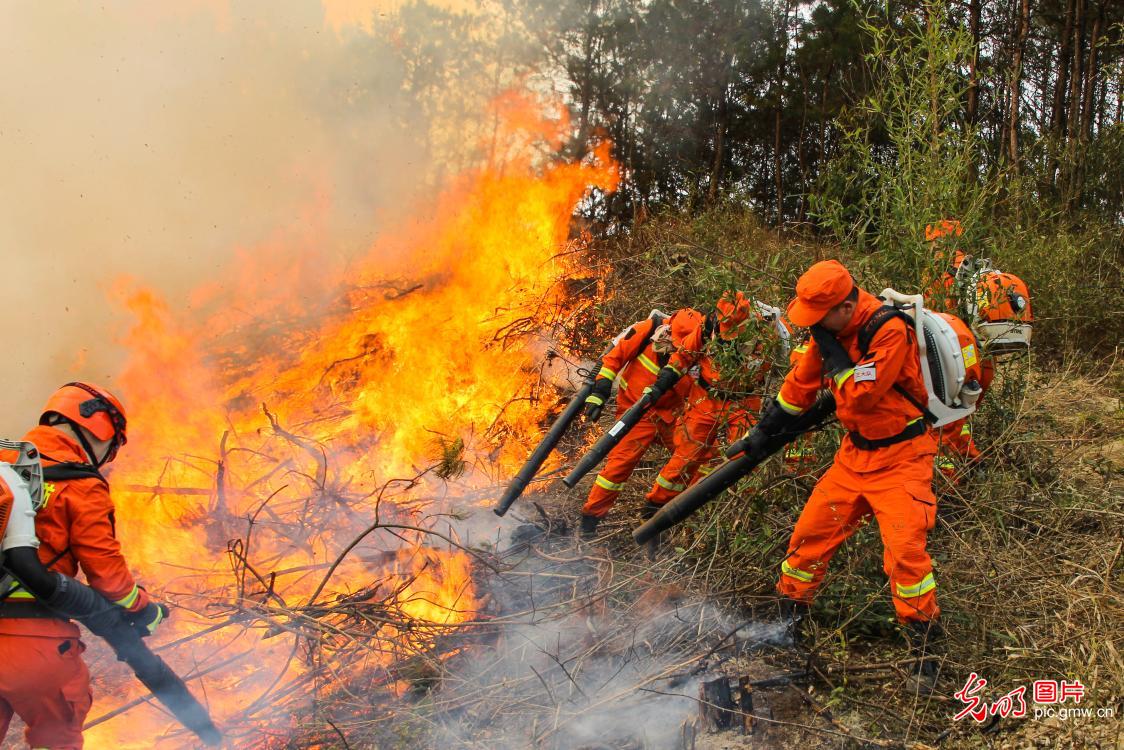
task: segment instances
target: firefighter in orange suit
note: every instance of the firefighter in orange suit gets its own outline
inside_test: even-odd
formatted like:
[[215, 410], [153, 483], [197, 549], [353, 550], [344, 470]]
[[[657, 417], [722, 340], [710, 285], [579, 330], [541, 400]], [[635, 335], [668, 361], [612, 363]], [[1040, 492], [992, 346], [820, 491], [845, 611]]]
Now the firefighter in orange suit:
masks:
[[[744, 435], [755, 423], [761, 408], [760, 387], [772, 366], [764, 354], [765, 342], [755, 341], [753, 353], [737, 357], [742, 371], [723, 378], [712, 356], [703, 356], [698, 362], [699, 370], [687, 402], [686, 410], [676, 428], [674, 452], [667, 464], [663, 467], [647, 497], [646, 515], [650, 516], [707, 471], [709, 461], [717, 455], [717, 442], [721, 426], [725, 426], [729, 435]], [[716, 305], [715, 311], [688, 340], [697, 339], [696, 348], [704, 348], [703, 342], [708, 340], [711, 346], [736, 347], [753, 317], [763, 326], [783, 325], [783, 321], [765, 319], [761, 312], [754, 310], [754, 303], [741, 292], [724, 294]], [[689, 367], [690, 361], [681, 361], [679, 367]], [[779, 310], [772, 314], [779, 318]]]
[[[586, 401], [585, 416], [591, 421], [597, 419], [610, 395], [613, 382], [619, 379], [616, 401], [618, 417], [630, 408], [655, 381], [660, 369], [669, 363], [674, 353], [706, 316], [696, 310], [685, 308], [677, 311], [668, 320], [658, 316], [635, 323], [622, 334], [604, 357], [593, 390]], [[670, 449], [674, 446], [674, 426], [694, 382], [688, 375], [661, 397], [647, 414], [607, 456], [605, 464], [595, 480], [582, 510], [581, 533], [587, 537], [593, 535], [598, 525], [614, 504], [625, 483], [652, 444], [658, 442]]]
[[[151, 633], [167, 615], [167, 608], [152, 600], [131, 574], [114, 531], [114, 507], [107, 484], [99, 472], [126, 442], [126, 419], [121, 403], [107, 391], [84, 383], [69, 383], [53, 393], [45, 407], [39, 425], [22, 438], [38, 447], [43, 462], [45, 503], [34, 520], [40, 544], [38, 554], [45, 566], [72, 577], [81, 569], [91, 587], [125, 610], [143, 636]], [[83, 747], [82, 727], [91, 704], [89, 674], [80, 654], [85, 650], [77, 624], [59, 618], [12, 581], [0, 600], [0, 702], [0, 739], [5, 735], [13, 712], [25, 722], [27, 743], [34, 748], [68, 749]]]
[[[863, 352], [858, 336], [882, 307], [879, 299], [857, 287], [847, 269], [836, 260], [815, 263], [797, 282], [797, 295], [787, 310], [792, 324], [810, 328], [812, 338], [807, 351], [786, 377], [775, 400], [767, 408], [749, 441], [760, 440], [783, 431], [792, 418], [810, 407], [825, 384], [835, 396], [837, 417], [847, 432], [831, 466], [816, 485], [797, 522], [782, 564], [777, 588], [795, 627], [823, 580], [831, 557], [842, 543], [871, 515], [877, 520], [884, 548], [884, 567], [898, 619], [905, 624], [912, 643], [923, 646], [931, 623], [939, 616], [932, 565], [926, 549], [927, 534], [935, 523], [936, 501], [932, 486], [936, 442], [922, 415], [927, 398], [914, 334], [899, 318], [888, 318], [874, 333]], [[926, 675], [935, 680], [935, 663], [924, 658], [921, 665]]]
[[940, 307], [954, 313], [957, 306], [957, 293], [958, 273], [967, 256], [955, 243], [964, 233], [963, 225], [957, 219], [943, 219], [938, 222], [926, 225], [924, 233], [925, 238], [934, 254], [934, 260], [938, 270], [938, 276], [933, 282], [926, 285], [928, 299], [938, 302]]
[[[1033, 319], [1027, 286], [1019, 277], [990, 268], [990, 261], [976, 261], [957, 248], [938, 248], [941, 243], [953, 243], [964, 234], [964, 228], [957, 219], [945, 219], [925, 227], [925, 237], [933, 250], [937, 265], [944, 266], [938, 280], [929, 287], [929, 298], [949, 311], [964, 315], [971, 325], [966, 325], [960, 319], [947, 317], [961, 340], [968, 380], [977, 380], [985, 393], [993, 380], [995, 369], [995, 357], [1009, 351], [1021, 351], [1028, 347]], [[937, 459], [937, 468], [951, 480], [957, 475], [957, 467], [954, 457], [973, 462], [981, 455], [972, 436], [969, 420], [965, 418], [944, 426], [940, 431], [941, 454]]]

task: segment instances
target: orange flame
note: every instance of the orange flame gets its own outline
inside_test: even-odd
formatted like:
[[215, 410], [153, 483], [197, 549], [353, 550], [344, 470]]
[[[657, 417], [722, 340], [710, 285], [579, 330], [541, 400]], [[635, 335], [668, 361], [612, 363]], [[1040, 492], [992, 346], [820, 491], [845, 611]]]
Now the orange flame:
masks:
[[[464, 552], [409, 529], [388, 540], [372, 534], [325, 579], [328, 567], [363, 528], [391, 512], [402, 527], [422, 524], [407, 484], [385, 486], [394, 478], [417, 478], [433, 460], [435, 439], [462, 446], [477, 483], [487, 471], [512, 471], [549, 405], [525, 398], [535, 379], [536, 352], [527, 335], [548, 310], [567, 304], [560, 281], [573, 271], [566, 248], [575, 208], [593, 188], [615, 190], [618, 176], [604, 143], [583, 163], [563, 163], [552, 157], [569, 126], [519, 96], [505, 96], [498, 103], [508, 129], [496, 138], [506, 151], [491, 167], [460, 176], [428, 209], [403, 218], [397, 230], [381, 235], [351, 267], [331, 268], [311, 249], [278, 268], [270, 261], [289, 249], [271, 245], [243, 255], [230, 294], [213, 285], [192, 296], [193, 305], [211, 311], [200, 321], [171, 309], [158, 293], [129, 278], [118, 281], [111, 293], [134, 317], [123, 340], [131, 356], [118, 381], [130, 418], [129, 444], [112, 469], [119, 535], [131, 564], [156, 595], [181, 605], [170, 624], [171, 637], [187, 637], [221, 617], [244, 615], [246, 606], [293, 606], [326, 601], [379, 583], [394, 594], [401, 614], [443, 627], [471, 619], [476, 602], [469, 558]], [[206, 693], [220, 722], [241, 713], [280, 674], [285, 680], [305, 667], [286, 662], [291, 640], [280, 648], [258, 621], [251, 658], [192, 683], [197, 696]], [[168, 721], [149, 709], [136, 709], [127, 721], [111, 721], [89, 732], [90, 743], [147, 746]], [[188, 672], [231, 656], [230, 631], [222, 631], [164, 655], [174, 666]], [[91, 718], [121, 703], [120, 694], [100, 698]]]

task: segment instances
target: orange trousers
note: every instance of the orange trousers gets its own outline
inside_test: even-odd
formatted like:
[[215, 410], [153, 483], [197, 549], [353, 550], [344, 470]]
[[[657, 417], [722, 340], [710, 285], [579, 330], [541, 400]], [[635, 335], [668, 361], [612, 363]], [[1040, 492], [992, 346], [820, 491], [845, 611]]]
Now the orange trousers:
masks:
[[0, 634], [0, 698], [0, 741], [5, 737], [13, 714], [19, 715], [26, 725], [25, 739], [30, 748], [49, 748], [53, 750], [77, 750], [83, 747], [82, 727], [92, 703], [88, 671], [81, 655], [86, 646], [78, 639]]
[[582, 511], [586, 515], [601, 517], [606, 515], [615, 502], [624, 485], [651, 445], [657, 441], [671, 450], [674, 443], [674, 429], [672, 424], [649, 414], [636, 425], [607, 456], [605, 464], [595, 481]]
[[796, 524], [777, 586], [779, 593], [793, 599], [810, 602], [823, 580], [829, 561], [839, 547], [871, 514], [877, 520], [884, 547], [883, 568], [889, 579], [894, 608], [900, 621], [928, 621], [939, 617], [931, 560], [926, 550], [927, 533], [935, 524], [936, 499], [932, 489], [933, 461], [931, 454], [923, 454], [904, 462], [871, 472], [857, 473], [836, 461], [816, 485]]
[[680, 421], [675, 432], [675, 445], [673, 454], [658, 475], [654, 485], [645, 498], [650, 502], [660, 505], [666, 504], [703, 474], [708, 473], [706, 464], [718, 455], [717, 443], [721, 427], [725, 425], [731, 441], [743, 437], [756, 422], [755, 416], [739, 401], [713, 399], [708, 397], [693, 403]]

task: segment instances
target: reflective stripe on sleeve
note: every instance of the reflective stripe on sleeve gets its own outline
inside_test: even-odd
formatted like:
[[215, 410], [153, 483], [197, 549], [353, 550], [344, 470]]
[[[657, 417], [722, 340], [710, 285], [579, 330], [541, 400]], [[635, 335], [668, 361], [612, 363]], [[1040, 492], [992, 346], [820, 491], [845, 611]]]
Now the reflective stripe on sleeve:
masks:
[[30, 600], [35, 598], [33, 594], [23, 589], [19, 589], [7, 595], [5, 598], [9, 599]]
[[116, 605], [126, 609], [133, 607], [139, 597], [139, 589], [135, 584], [131, 591], [123, 597], [113, 602]]
[[840, 387], [855, 373], [855, 368], [852, 367], [834, 376], [836, 387]]
[[971, 436], [971, 430], [969, 425], [966, 422], [961, 429], [960, 434], [962, 437], [966, 437]]
[[642, 353], [637, 358], [641, 365], [652, 374], [658, 374], [660, 370], [659, 366], [648, 357]]
[[598, 374], [598, 377], [607, 379], [611, 380], [616, 379], [617, 373], [612, 370], [606, 366], [602, 366]]
[[785, 411], [790, 414], [795, 415], [801, 414], [804, 410], [789, 403], [778, 393], [776, 397], [776, 400], [779, 406]]
[[586, 402], [587, 403], [598, 405], [604, 405], [604, 399], [594, 394], [592, 394], [587, 397]]

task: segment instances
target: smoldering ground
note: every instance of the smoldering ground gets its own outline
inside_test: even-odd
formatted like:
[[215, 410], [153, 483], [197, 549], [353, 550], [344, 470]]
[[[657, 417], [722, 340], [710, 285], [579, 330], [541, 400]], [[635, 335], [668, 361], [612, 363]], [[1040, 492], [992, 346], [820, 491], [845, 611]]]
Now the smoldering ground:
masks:
[[[699, 710], [699, 683], [721, 674], [721, 664], [785, 644], [784, 626], [768, 618], [754, 619], [679, 588], [664, 556], [654, 563], [645, 552], [610, 554], [605, 542], [576, 544], [558, 513], [565, 499], [548, 492], [525, 498], [512, 514], [497, 523], [493, 514], [462, 506], [455, 528], [464, 542], [497, 549], [497, 569], [478, 568], [477, 586], [484, 608], [473, 627], [460, 632], [470, 646], [447, 661], [431, 693], [424, 681], [421, 693], [397, 707], [384, 721], [359, 716], [340, 728], [387, 741], [408, 739], [419, 746], [501, 748], [676, 748], [684, 746], [684, 732], [690, 732]], [[551, 518], [540, 514], [532, 503], [545, 504]]]

